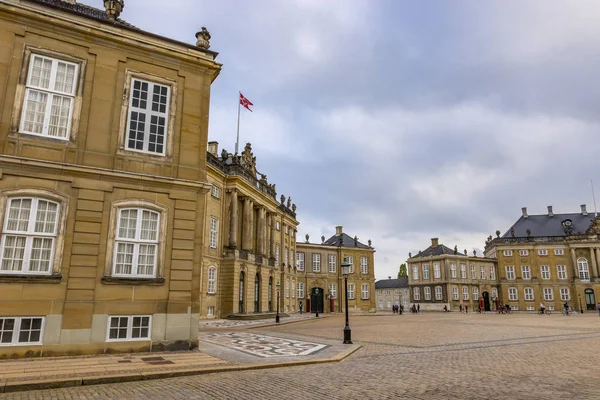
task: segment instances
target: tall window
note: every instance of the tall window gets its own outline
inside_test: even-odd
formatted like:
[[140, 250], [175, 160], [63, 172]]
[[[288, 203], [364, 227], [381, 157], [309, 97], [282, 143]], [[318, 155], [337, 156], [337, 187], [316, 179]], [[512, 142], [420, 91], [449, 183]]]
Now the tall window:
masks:
[[453, 286], [452, 291], [453, 300], [459, 300], [459, 295], [458, 288]]
[[355, 285], [352, 283], [351, 285], [349, 282], [348, 287], [348, 298], [351, 299], [355, 299]]
[[564, 265], [557, 265], [557, 273], [558, 279], [565, 280], [567, 279], [567, 275], [566, 266]]
[[60, 207], [58, 203], [38, 198], [11, 198], [6, 209], [5, 219], [2, 236], [0, 255], [0, 274], [26, 274], [47, 275], [51, 273], [58, 227], [58, 219]]
[[369, 299], [369, 284], [362, 284], [361, 287], [361, 298], [364, 300]]
[[296, 298], [296, 281], [293, 279], [292, 278], [291, 285], [291, 296], [292, 298]]
[[415, 301], [419, 301], [420, 299], [420, 288], [416, 287], [414, 288], [413, 289], [413, 297]]
[[470, 264], [470, 271], [471, 279], [474, 280], [476, 279], [476, 266], [472, 264], [471, 266]]
[[543, 289], [544, 295], [544, 300], [547, 301], [553, 301], [553, 292], [552, 288], [545, 288]]
[[425, 280], [429, 280], [429, 266], [428, 264], [424, 264], [423, 267], [423, 279]]
[[346, 258], [348, 263], [350, 264], [349, 271], [349, 273], [354, 273], [354, 262], [353, 264], [354, 257], [352, 256], [347, 256]]
[[304, 253], [297, 252], [296, 255], [296, 262], [297, 270], [300, 271], [304, 271], [304, 257], [305, 257]]
[[275, 244], [275, 265], [278, 266], [279, 266], [280, 258], [280, 248], [279, 244]]
[[212, 267], [208, 269], [208, 294], [212, 294], [216, 293], [216, 269]]
[[578, 265], [579, 275], [580, 280], [585, 281], [589, 281], [590, 279], [588, 263], [587, 259], [583, 258], [579, 258], [577, 262]]
[[337, 297], [337, 285], [335, 284], [331, 284], [331, 283], [328, 285], [329, 293], [332, 297], [332, 298], [336, 299]]
[[506, 266], [506, 276], [507, 280], [513, 280], [515, 279], [514, 266]]
[[546, 279], [547, 280], [551, 278], [550, 273], [550, 267], [547, 265], [542, 265], [541, 267], [540, 265], [541, 275], [542, 279]]
[[531, 278], [531, 274], [530, 267], [527, 265], [522, 265], [521, 267], [521, 271], [522, 279], [526, 280], [530, 280]]
[[424, 287], [424, 299], [427, 300], [431, 300], [431, 288], [429, 287]]
[[336, 271], [337, 259], [336, 255], [328, 255], [328, 272], [331, 273], [335, 273]]
[[452, 279], [456, 279], [457, 277], [456, 264], [451, 264], [451, 277]]
[[304, 297], [304, 283], [302, 282], [298, 282], [298, 293], [297, 297], [300, 299], [303, 299]]
[[134, 78], [132, 83], [127, 131], [126, 149], [130, 150], [162, 155], [165, 154], [165, 147], [169, 108], [170, 88], [167, 86]]
[[286, 279], [285, 284], [285, 297], [288, 298], [290, 297], [290, 281]]
[[42, 317], [0, 317], [0, 346], [17, 346], [26, 344], [29, 345], [41, 345], [43, 336], [44, 318]]
[[513, 287], [509, 287], [508, 291], [509, 293], [509, 299], [510, 301], [514, 301], [518, 300], [517, 292], [517, 288]]
[[485, 266], [480, 266], [480, 278], [481, 280], [485, 280], [486, 278], [486, 270]]
[[490, 280], [496, 280], [496, 275], [495, 268], [492, 264], [492, 266], [490, 266]]
[[111, 316], [109, 319], [109, 323], [107, 339], [108, 342], [117, 341], [131, 341], [150, 340], [151, 324], [151, 316]]
[[569, 288], [560, 288], [560, 292], [561, 300], [564, 301], [569, 301], [570, 299], [570, 293]]
[[313, 272], [321, 272], [321, 255], [319, 254], [313, 254]]
[[479, 298], [479, 291], [478, 287], [473, 287], [472, 291], [473, 295], [473, 300], [478, 300]]
[[463, 287], [463, 300], [469, 300], [469, 292], [468, 287]]
[[220, 188], [217, 186], [212, 185], [211, 194], [215, 199], [219, 199], [220, 197]]
[[435, 296], [436, 300], [442, 300], [442, 287], [440, 286], [436, 286], [435, 289]]
[[287, 246], [285, 246], [284, 249], [284, 265], [288, 266], [288, 259], [289, 261], [288, 257], [289, 255]]
[[210, 248], [216, 248], [217, 246], [218, 226], [218, 219], [214, 217], [211, 217], [210, 222]]
[[467, 279], [466, 266], [465, 264], [460, 264], [461, 275], [461, 279]]
[[20, 128], [19, 132], [56, 138], [65, 140], [69, 139], [78, 74], [78, 65], [60, 60], [39, 55], [32, 55], [30, 62]]
[[526, 301], [533, 301], [534, 299], [534, 295], [533, 288], [529, 287], [525, 287], [524, 290], [524, 296]]
[[413, 280], [419, 280], [419, 269], [418, 265], [413, 265]]
[[156, 264], [158, 248], [159, 217], [159, 213], [145, 209], [127, 208], [123, 209], [119, 209], [119, 214], [115, 245], [113, 276], [133, 277], [137, 276], [144, 277], [154, 277], [156, 273]]
[[440, 279], [441, 275], [440, 270], [440, 264], [438, 263], [434, 263], [434, 278], [436, 279]]
[[368, 274], [368, 261], [367, 257], [363, 256], [360, 257], [360, 262], [361, 274]]

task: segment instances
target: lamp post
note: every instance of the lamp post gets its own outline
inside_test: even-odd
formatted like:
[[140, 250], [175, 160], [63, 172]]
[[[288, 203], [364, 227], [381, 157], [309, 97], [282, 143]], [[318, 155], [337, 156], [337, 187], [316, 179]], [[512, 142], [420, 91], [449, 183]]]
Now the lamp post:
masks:
[[348, 286], [347, 281], [350, 270], [351, 265], [348, 261], [347, 257], [345, 257], [343, 262], [341, 265], [342, 274], [344, 278], [345, 284], [345, 326], [343, 331], [344, 333], [344, 339], [343, 344], [352, 344], [351, 337], [351, 330], [349, 326], [349, 319], [348, 296]]
[[581, 300], [581, 293], [578, 293], [578, 297], [580, 310], [580, 313], [583, 314], [583, 310]]
[[316, 299], [316, 304], [317, 302], [315, 309], [316, 307], [316, 318], [320, 317], [319, 316], [319, 309], [320, 299], [319, 292], [319, 288], [317, 288], [315, 289]]
[[276, 285], [277, 295], [277, 302], [276, 313], [276, 317], [275, 322], [278, 323], [280, 322], [279, 310], [279, 306], [280, 300], [279, 301], [280, 291], [280, 282], [278, 281]]

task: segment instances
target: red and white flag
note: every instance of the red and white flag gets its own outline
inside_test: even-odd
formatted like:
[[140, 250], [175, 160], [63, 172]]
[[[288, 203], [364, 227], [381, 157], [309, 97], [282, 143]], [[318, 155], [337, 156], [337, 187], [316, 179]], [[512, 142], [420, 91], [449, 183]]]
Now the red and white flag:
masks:
[[250, 109], [250, 106], [253, 106], [253, 103], [251, 102], [240, 93], [240, 104], [245, 108], [252, 112], [254, 110]]

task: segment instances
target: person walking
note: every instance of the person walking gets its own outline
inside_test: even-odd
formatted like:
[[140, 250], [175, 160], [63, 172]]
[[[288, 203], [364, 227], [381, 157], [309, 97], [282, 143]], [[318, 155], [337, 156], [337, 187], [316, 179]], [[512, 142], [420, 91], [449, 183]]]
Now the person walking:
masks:
[[420, 313], [420, 304], [418, 304], [417, 307], [417, 313]]
[[465, 306], [465, 313], [468, 313], [468, 306]]

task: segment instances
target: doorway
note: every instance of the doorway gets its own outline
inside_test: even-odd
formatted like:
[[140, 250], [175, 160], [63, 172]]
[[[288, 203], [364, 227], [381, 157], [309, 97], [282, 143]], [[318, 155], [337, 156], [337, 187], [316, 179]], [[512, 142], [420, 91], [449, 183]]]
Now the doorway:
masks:
[[240, 272], [239, 285], [239, 312], [240, 314], [244, 313], [244, 284], [245, 276], [244, 272]]
[[585, 290], [585, 296], [586, 306], [587, 310], [595, 310], [596, 308], [596, 301], [595, 297], [594, 290], [590, 288], [586, 289]]
[[311, 312], [316, 312], [323, 313], [324, 303], [324, 290], [321, 288], [313, 288], [312, 287], [310, 296]]
[[490, 305], [489, 292], [485, 291], [482, 294], [484, 302], [484, 310], [487, 311], [491, 311]]

